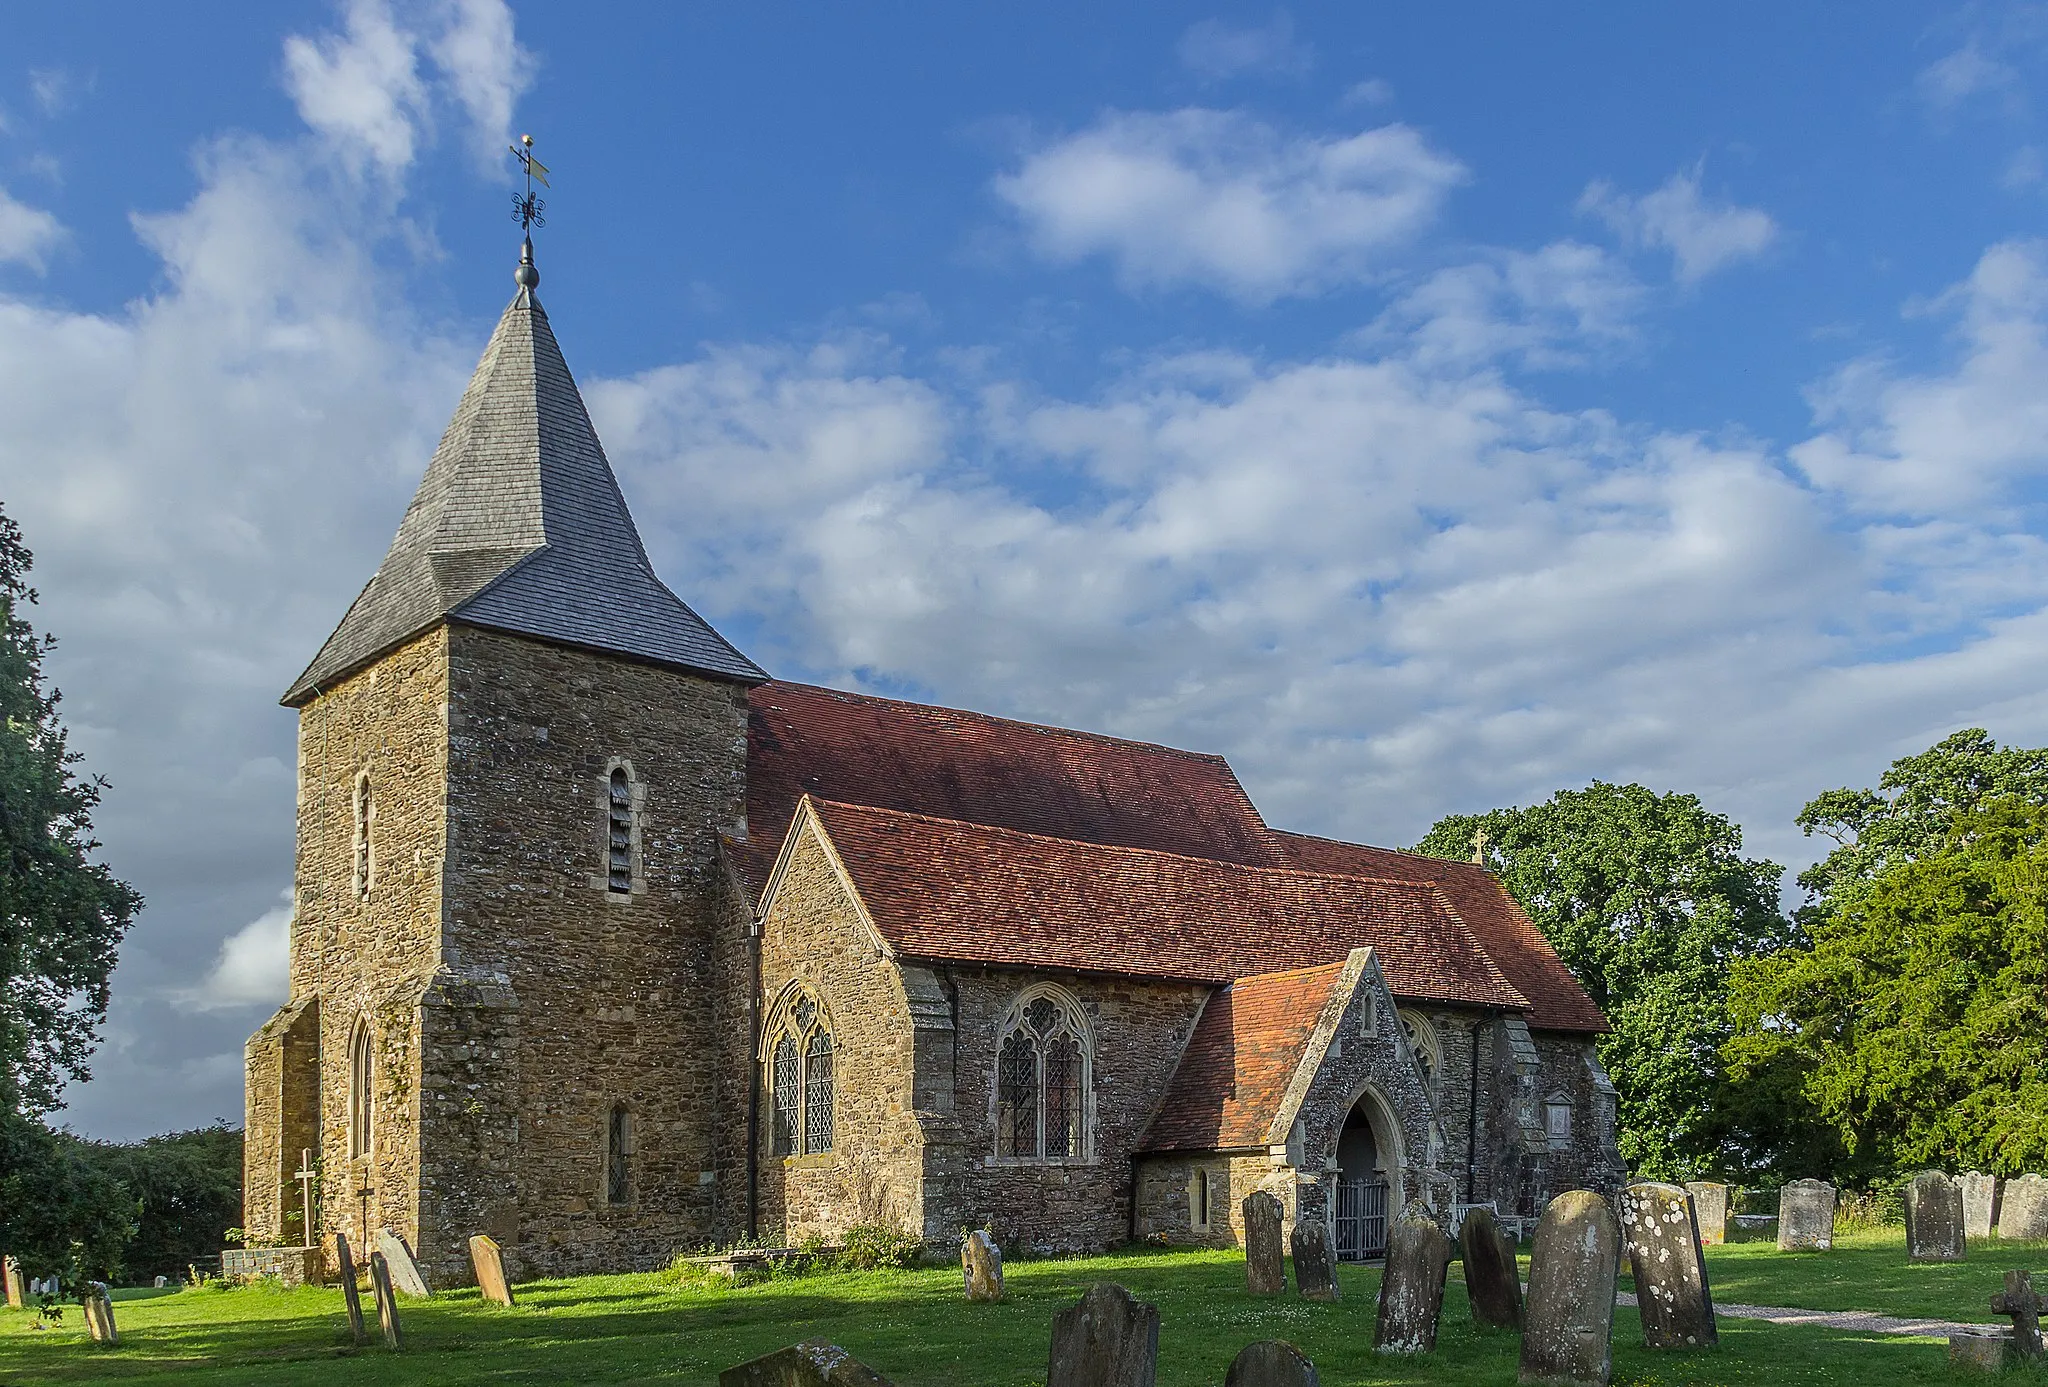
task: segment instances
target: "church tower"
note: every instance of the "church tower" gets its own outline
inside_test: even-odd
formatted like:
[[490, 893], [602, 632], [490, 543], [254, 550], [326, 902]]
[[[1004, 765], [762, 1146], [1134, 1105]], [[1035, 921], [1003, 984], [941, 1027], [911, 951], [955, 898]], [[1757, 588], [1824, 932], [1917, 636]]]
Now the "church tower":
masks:
[[246, 1227], [299, 1242], [297, 1167], [310, 1151], [319, 1171], [315, 1236], [345, 1232], [358, 1250], [387, 1228], [408, 1238], [433, 1278], [467, 1280], [467, 1236], [490, 1232], [528, 1275], [641, 1266], [711, 1233], [714, 1204], [716, 934], [726, 922], [717, 835], [744, 831], [747, 691], [767, 678], [657, 578], [540, 303], [529, 240], [506, 308], [382, 564], [282, 702], [299, 711], [297, 841], [289, 1000], [247, 1047]]

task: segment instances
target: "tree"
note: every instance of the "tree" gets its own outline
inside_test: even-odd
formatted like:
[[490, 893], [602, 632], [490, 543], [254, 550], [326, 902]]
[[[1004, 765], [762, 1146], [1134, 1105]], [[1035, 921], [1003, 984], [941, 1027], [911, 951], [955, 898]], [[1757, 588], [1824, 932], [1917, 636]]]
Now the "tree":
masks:
[[160, 1274], [179, 1279], [191, 1265], [216, 1255], [224, 1244], [227, 1228], [240, 1223], [243, 1168], [243, 1132], [222, 1122], [205, 1128], [152, 1136], [137, 1144], [81, 1143], [87, 1162], [130, 1194], [137, 1204], [135, 1229], [122, 1250], [123, 1274], [132, 1279], [145, 1279]]
[[1618, 1091], [1618, 1142], [1623, 1159], [1641, 1176], [1687, 1178], [1718, 1165], [1723, 1134], [1709, 1113], [1720, 1075], [1719, 1049], [1729, 1032], [1724, 979], [1732, 962], [1780, 947], [1791, 928], [1776, 905], [1782, 868], [1773, 862], [1741, 856], [1741, 829], [1690, 795], [1595, 782], [1584, 790], [1562, 790], [1543, 804], [1440, 819], [1416, 850], [1446, 858], [1471, 859], [1475, 847], [1605, 1014], [1612, 1030], [1598, 1040], [1599, 1053]]
[[137, 1202], [115, 1178], [95, 1166], [76, 1139], [50, 1129], [39, 1120], [15, 1114], [0, 1114], [0, 1246], [19, 1261], [25, 1274], [35, 1278], [60, 1275], [68, 1286], [78, 1287], [87, 1279], [113, 1280], [121, 1271], [123, 1250], [137, 1223]]
[[1738, 1087], [1756, 1075], [1797, 1082], [1784, 1101], [1806, 1104], [1835, 1138], [1835, 1178], [1857, 1184], [1923, 1167], [1970, 1168], [2013, 1174], [2048, 1164], [2048, 808], [2014, 796], [1953, 814], [1947, 833], [1932, 848], [1901, 833], [1882, 850], [1890, 860], [1868, 877], [1836, 876], [1827, 914], [1810, 918], [1811, 943], [1738, 966], [1732, 990], [1736, 1030], [1723, 1051]]

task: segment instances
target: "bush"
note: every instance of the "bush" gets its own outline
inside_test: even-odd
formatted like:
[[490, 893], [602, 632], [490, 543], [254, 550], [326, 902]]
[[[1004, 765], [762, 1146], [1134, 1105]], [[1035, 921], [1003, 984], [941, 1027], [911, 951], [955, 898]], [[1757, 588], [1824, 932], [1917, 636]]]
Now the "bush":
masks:
[[867, 1224], [848, 1229], [837, 1264], [843, 1269], [861, 1271], [910, 1268], [917, 1265], [923, 1249], [922, 1240], [887, 1225]]

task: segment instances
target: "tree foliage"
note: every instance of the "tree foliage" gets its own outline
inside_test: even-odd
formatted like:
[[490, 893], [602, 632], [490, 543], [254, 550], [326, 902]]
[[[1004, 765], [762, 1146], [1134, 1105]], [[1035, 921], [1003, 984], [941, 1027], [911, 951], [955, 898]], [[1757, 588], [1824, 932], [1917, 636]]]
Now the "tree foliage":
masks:
[[82, 1143], [84, 1159], [133, 1198], [136, 1206], [134, 1231], [121, 1250], [124, 1276], [143, 1281], [158, 1274], [181, 1279], [189, 1266], [219, 1255], [228, 1228], [240, 1222], [243, 1168], [243, 1132], [222, 1122], [203, 1128], [154, 1136], [136, 1144]]
[[1416, 850], [1446, 858], [1471, 859], [1478, 838], [1481, 855], [1604, 1012], [1612, 1030], [1598, 1041], [1600, 1054], [1618, 1090], [1618, 1139], [1622, 1157], [1639, 1175], [1686, 1178], [1716, 1165], [1721, 1135], [1709, 1112], [1720, 1074], [1719, 1048], [1729, 1033], [1725, 980], [1731, 963], [1782, 945], [1791, 929], [1777, 905], [1781, 866], [1741, 855], [1741, 830], [1727, 818], [1707, 811], [1695, 796], [1596, 782], [1585, 789], [1561, 791], [1542, 804], [1443, 818]]
[[37, 1118], [0, 1113], [0, 1243], [30, 1277], [61, 1276], [67, 1285], [78, 1286], [88, 1279], [114, 1280], [122, 1270], [124, 1247], [135, 1229], [138, 1202], [117, 1180], [92, 1162], [81, 1141], [51, 1130]]

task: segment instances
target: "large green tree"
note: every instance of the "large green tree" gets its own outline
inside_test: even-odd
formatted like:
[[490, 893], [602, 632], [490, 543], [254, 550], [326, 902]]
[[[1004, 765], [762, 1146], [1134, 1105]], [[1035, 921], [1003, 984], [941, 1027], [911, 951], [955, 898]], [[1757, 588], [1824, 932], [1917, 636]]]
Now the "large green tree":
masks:
[[1731, 963], [1782, 946], [1791, 927], [1777, 906], [1781, 866], [1741, 854], [1741, 831], [1731, 820], [1710, 812], [1692, 795], [1596, 782], [1582, 790], [1564, 790], [1542, 804], [1443, 818], [1416, 850], [1452, 859], [1480, 858], [1506, 886], [1603, 1011], [1612, 1030], [1599, 1041], [1600, 1054], [1618, 1090], [1618, 1136], [1622, 1157], [1639, 1175], [1686, 1178], [1720, 1165], [1722, 1134], [1709, 1111], [1720, 1078], [1720, 1048], [1729, 1033], [1725, 980]]

